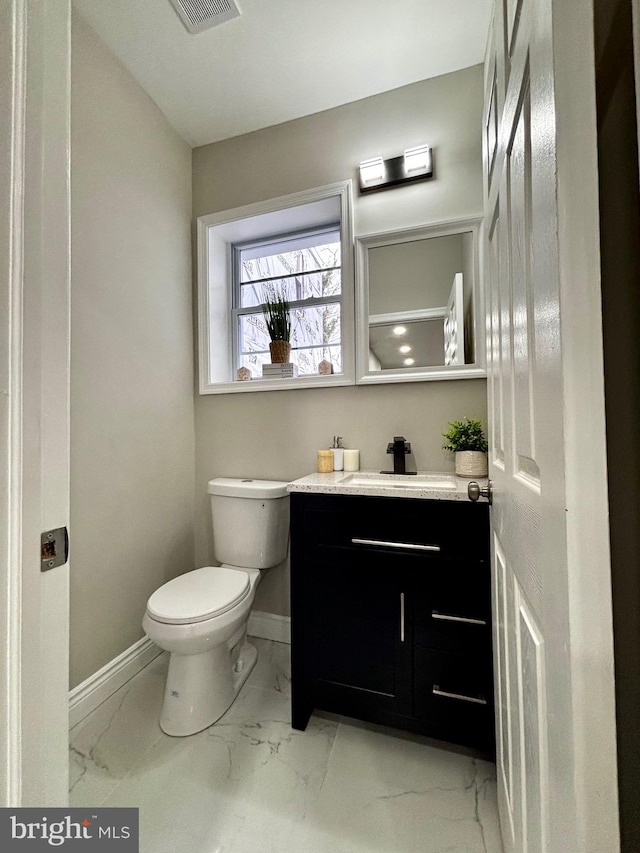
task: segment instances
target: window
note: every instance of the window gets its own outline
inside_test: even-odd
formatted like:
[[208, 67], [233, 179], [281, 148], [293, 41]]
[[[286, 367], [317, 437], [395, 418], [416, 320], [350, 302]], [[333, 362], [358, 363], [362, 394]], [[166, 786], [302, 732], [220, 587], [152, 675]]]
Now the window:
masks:
[[[199, 385], [201, 394], [292, 389], [354, 384], [355, 378], [353, 247], [351, 217], [351, 180], [198, 218], [198, 277]], [[291, 303], [291, 361], [299, 367], [296, 378], [262, 378], [262, 365], [270, 362], [269, 340], [262, 308], [266, 298], [281, 295]], [[333, 375], [319, 374], [318, 367], [323, 359], [333, 364]], [[252, 379], [241, 381], [237, 378], [241, 366], [249, 369]]]
[[236, 344], [236, 367], [247, 367], [255, 378], [262, 378], [262, 365], [270, 362], [269, 337], [262, 309], [265, 299], [283, 298], [290, 302], [291, 330], [291, 361], [298, 367], [298, 376], [318, 375], [320, 361], [330, 361], [336, 374], [342, 372], [341, 313], [341, 248], [339, 227], [335, 227], [280, 238], [276, 240], [234, 247], [234, 294], [233, 321]]

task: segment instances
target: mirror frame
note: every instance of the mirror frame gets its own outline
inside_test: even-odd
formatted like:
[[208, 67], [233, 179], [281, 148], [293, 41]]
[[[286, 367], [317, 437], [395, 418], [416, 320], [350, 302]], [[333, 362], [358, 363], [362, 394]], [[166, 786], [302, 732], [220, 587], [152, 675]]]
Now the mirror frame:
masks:
[[[485, 325], [484, 320], [484, 289], [481, 285], [480, 251], [482, 218], [478, 217], [436, 223], [405, 229], [366, 235], [356, 238], [356, 385], [477, 378], [486, 377]], [[475, 362], [471, 364], [441, 366], [392, 368], [376, 371], [369, 371], [369, 286], [368, 253], [370, 249], [437, 237], [450, 236], [472, 232], [473, 247], [472, 297], [473, 301], [473, 327], [475, 354]]]

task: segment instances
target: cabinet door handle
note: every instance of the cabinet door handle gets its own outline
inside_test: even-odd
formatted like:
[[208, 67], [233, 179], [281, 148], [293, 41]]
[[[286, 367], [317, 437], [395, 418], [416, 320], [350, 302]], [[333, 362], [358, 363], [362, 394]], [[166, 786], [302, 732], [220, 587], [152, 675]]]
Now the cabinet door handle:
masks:
[[404, 592], [400, 592], [400, 639], [404, 644], [405, 638], [405, 597]]
[[452, 615], [442, 614], [437, 611], [432, 611], [432, 618], [436, 620], [448, 621], [453, 622], [486, 626], [487, 624], [486, 620], [476, 619]]
[[440, 690], [438, 685], [433, 685], [432, 692], [434, 695], [463, 701], [487, 706], [487, 700], [481, 697], [476, 697], [463, 695]]
[[387, 541], [370, 539], [352, 538], [351, 540], [352, 544], [363, 545], [371, 545], [379, 547], [384, 547], [400, 549], [407, 549], [425, 551], [438, 552], [442, 549], [437, 545], [428, 545]]

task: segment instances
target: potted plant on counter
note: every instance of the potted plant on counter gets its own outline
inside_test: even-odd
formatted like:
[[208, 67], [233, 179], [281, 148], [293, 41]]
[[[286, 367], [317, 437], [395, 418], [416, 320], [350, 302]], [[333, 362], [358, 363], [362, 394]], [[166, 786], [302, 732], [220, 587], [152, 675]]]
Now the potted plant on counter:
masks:
[[275, 292], [267, 294], [265, 299], [263, 311], [268, 332], [271, 340], [270, 345], [271, 363], [288, 363], [291, 349], [290, 336], [291, 330], [290, 307], [289, 303], [283, 296]]
[[487, 457], [488, 444], [483, 431], [481, 420], [477, 419], [464, 418], [463, 420], [449, 423], [449, 430], [442, 435], [447, 441], [443, 448], [455, 453], [455, 472], [458, 477], [486, 477], [488, 472]]

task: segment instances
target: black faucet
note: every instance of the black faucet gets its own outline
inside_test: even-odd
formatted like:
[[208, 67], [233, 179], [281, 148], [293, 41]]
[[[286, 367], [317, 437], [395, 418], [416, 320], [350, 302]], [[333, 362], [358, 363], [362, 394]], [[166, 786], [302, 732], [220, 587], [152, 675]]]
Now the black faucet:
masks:
[[405, 456], [411, 452], [411, 444], [407, 442], [403, 436], [394, 436], [394, 441], [388, 444], [387, 451], [388, 455], [392, 453], [394, 462], [393, 467], [393, 472], [389, 471], [383, 471], [380, 473], [391, 474], [416, 474], [416, 471], [406, 472]]

